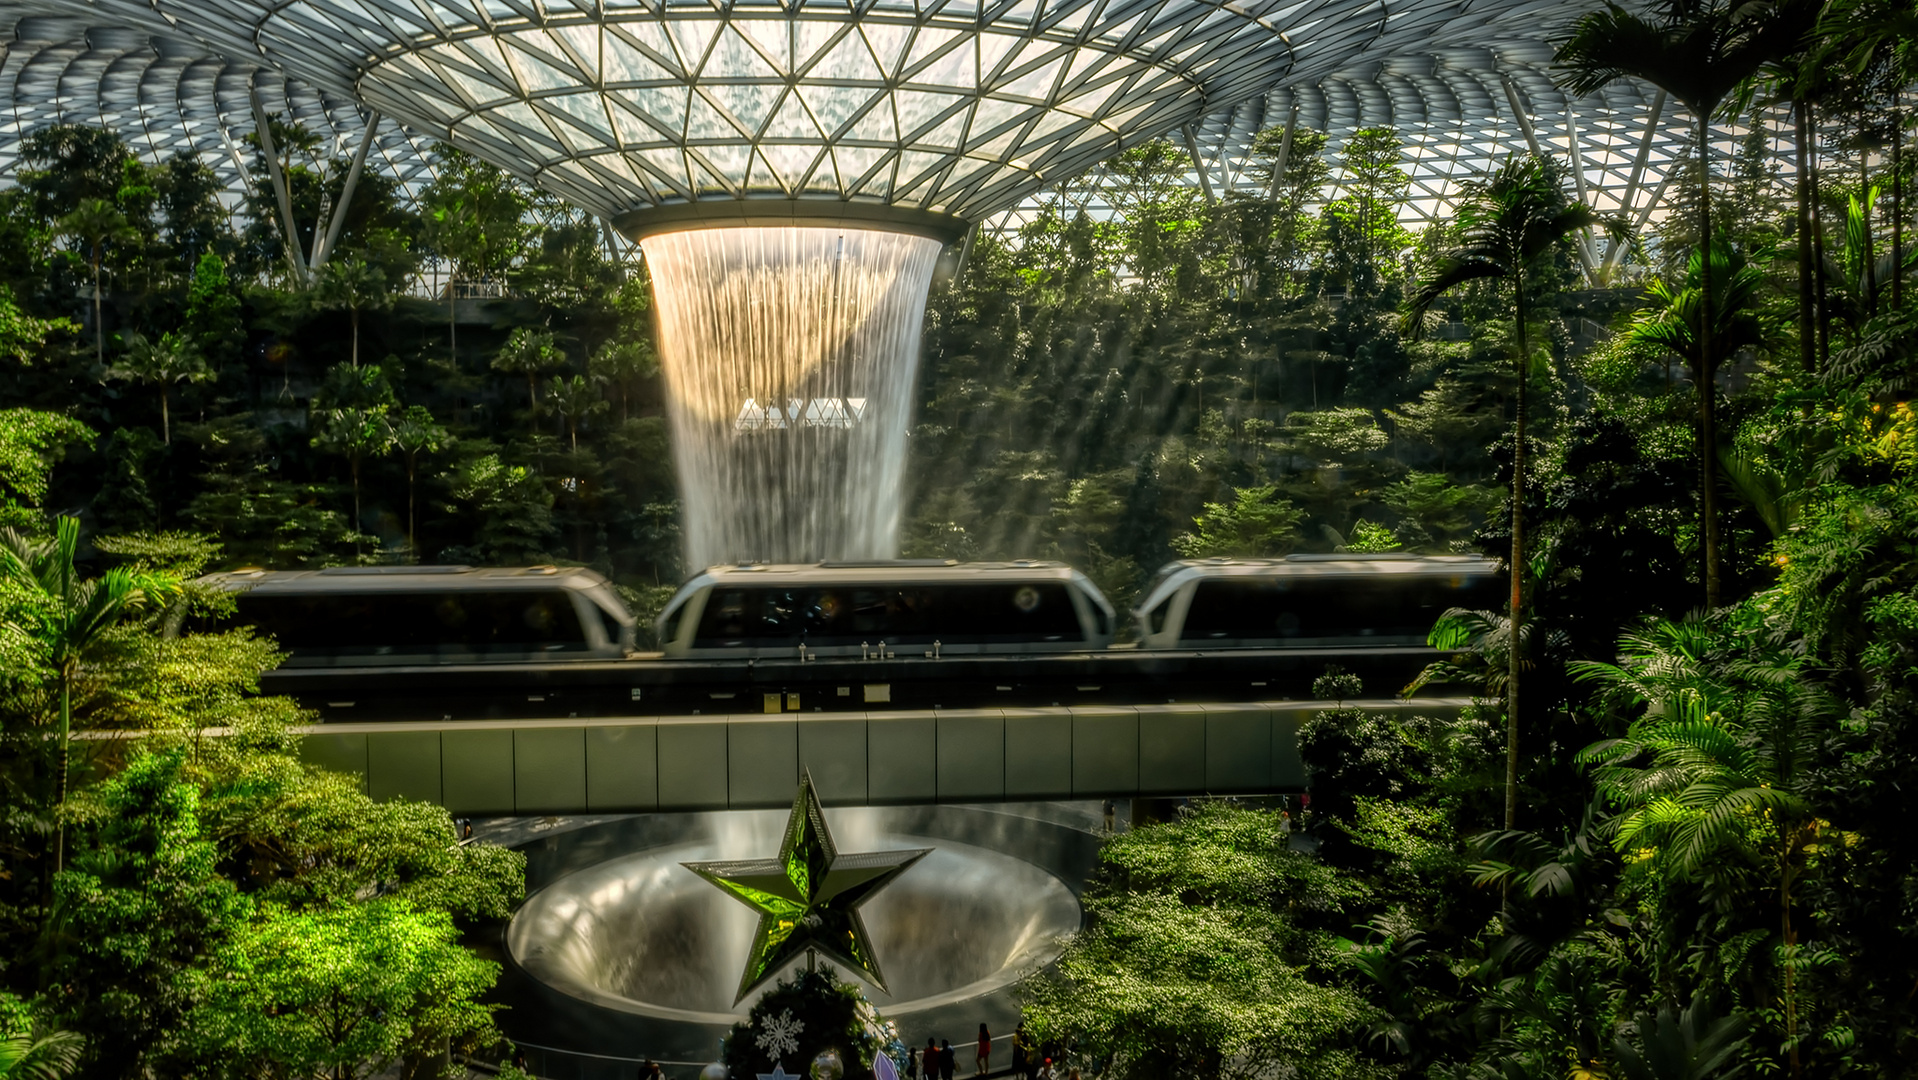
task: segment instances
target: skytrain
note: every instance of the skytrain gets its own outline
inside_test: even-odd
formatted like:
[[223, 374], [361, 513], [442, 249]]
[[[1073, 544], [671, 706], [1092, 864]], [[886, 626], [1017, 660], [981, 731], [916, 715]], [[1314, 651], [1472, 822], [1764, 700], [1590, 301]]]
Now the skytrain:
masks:
[[1330, 664], [1362, 676], [1375, 694], [1396, 691], [1441, 653], [1426, 643], [1432, 624], [1449, 608], [1498, 608], [1505, 578], [1497, 563], [1469, 556], [1338, 555], [1180, 561], [1160, 569], [1131, 613], [1136, 640], [1115, 645], [1119, 616], [1091, 579], [1063, 563], [1028, 560], [972, 563], [928, 560], [711, 567], [681, 585], [656, 621], [660, 651], [636, 651], [634, 619], [610, 582], [584, 568], [377, 567], [298, 572], [239, 571], [208, 575], [201, 584], [236, 594], [236, 619], [273, 636], [290, 656], [261, 680], [264, 692], [291, 694], [329, 719], [363, 718], [656, 715], [733, 711], [762, 699], [769, 712], [837, 710], [1252, 700], [1302, 696]]

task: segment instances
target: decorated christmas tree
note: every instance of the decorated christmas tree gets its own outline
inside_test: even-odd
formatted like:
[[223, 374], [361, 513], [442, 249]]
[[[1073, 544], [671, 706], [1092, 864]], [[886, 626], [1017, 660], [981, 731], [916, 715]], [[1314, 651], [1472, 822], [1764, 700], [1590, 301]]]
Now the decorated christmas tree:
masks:
[[905, 1052], [892, 1023], [882, 1018], [856, 985], [839, 979], [834, 968], [823, 966], [778, 982], [754, 1004], [746, 1020], [735, 1025], [723, 1043], [722, 1059], [734, 1080], [751, 1080], [780, 1071], [792, 1077], [812, 1076], [814, 1063], [820, 1061], [819, 1080], [873, 1080], [872, 1063], [875, 1054], [883, 1053], [900, 1063]]

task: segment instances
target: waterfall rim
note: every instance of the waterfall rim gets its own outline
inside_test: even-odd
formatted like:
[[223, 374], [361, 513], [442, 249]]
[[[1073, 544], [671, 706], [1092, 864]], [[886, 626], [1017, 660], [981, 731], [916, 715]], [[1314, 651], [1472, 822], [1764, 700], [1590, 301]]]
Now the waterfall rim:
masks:
[[820, 228], [902, 233], [932, 239], [948, 245], [961, 242], [973, 226], [970, 221], [952, 214], [904, 206], [850, 201], [771, 198], [730, 198], [668, 204], [628, 211], [611, 220], [612, 227], [633, 242], [671, 232], [758, 227]]

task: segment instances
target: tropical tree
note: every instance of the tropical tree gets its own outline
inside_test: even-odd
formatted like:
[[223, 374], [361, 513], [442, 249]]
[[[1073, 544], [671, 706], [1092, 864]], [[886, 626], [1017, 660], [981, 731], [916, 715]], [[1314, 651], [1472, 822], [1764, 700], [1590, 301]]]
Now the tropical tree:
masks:
[[564, 352], [556, 345], [554, 333], [522, 327], [513, 331], [491, 363], [491, 367], [498, 372], [523, 374], [527, 380], [529, 399], [529, 418], [538, 415], [537, 378], [539, 374], [562, 366], [566, 360]]
[[216, 377], [198, 351], [187, 339], [173, 333], [166, 333], [157, 344], [135, 332], [125, 338], [127, 351], [120, 363], [104, 372], [103, 380], [125, 380], [154, 385], [159, 388], [163, 425], [163, 443], [170, 445], [170, 393], [174, 384], [206, 382]]
[[88, 198], [81, 201], [73, 211], [58, 220], [56, 227], [60, 234], [74, 238], [81, 243], [92, 275], [96, 344], [96, 362], [104, 364], [104, 338], [101, 275], [104, 252], [108, 245], [136, 241], [140, 235], [124, 213], [108, 200], [100, 198]]
[[[97, 578], [81, 580], [74, 563], [79, 541], [79, 520], [72, 516], [61, 516], [51, 539], [31, 538], [12, 528], [0, 529], [0, 579], [12, 593], [0, 630], [20, 644], [35, 669], [49, 679], [57, 704], [57, 759], [53, 805], [64, 809], [68, 787], [73, 689], [103, 639], [126, 618], [164, 606], [180, 593], [180, 581], [172, 574], [116, 567]], [[56, 820], [56, 868], [64, 864], [64, 818]]]
[[583, 376], [575, 374], [568, 380], [556, 376], [551, 379], [546, 390], [546, 397], [560, 415], [566, 425], [572, 449], [578, 451], [578, 432], [580, 424], [585, 418], [604, 411], [608, 408], [598, 389]]
[[[1402, 326], [1414, 340], [1423, 334], [1427, 314], [1442, 296], [1470, 282], [1491, 280], [1509, 289], [1516, 347], [1515, 366], [1516, 381], [1511, 514], [1509, 637], [1523, 642], [1525, 559], [1523, 508], [1526, 480], [1527, 383], [1533, 360], [1528, 332], [1528, 293], [1536, 272], [1571, 234], [1601, 222], [1589, 207], [1570, 202], [1550, 164], [1538, 158], [1514, 156], [1484, 179], [1469, 185], [1459, 208], [1459, 245], [1448, 252], [1409, 298]], [[1509, 672], [1505, 682], [1507, 733], [1506, 830], [1516, 823], [1521, 649], [1508, 649]]]
[[391, 305], [393, 298], [386, 275], [378, 267], [358, 258], [329, 260], [321, 267], [313, 292], [313, 299], [320, 307], [348, 310], [351, 327], [351, 364], [356, 370], [359, 366], [359, 342], [362, 311], [379, 310]]
[[361, 368], [335, 367], [314, 400], [310, 424], [313, 448], [343, 456], [348, 459], [353, 497], [353, 529], [359, 530], [361, 519], [361, 466], [365, 459], [385, 454], [392, 444], [393, 433], [390, 415], [395, 403], [393, 393], [378, 364]]
[[[1822, 0], [1664, 0], [1662, 13], [1647, 18], [1614, 4], [1581, 18], [1553, 56], [1568, 90], [1588, 95], [1621, 78], [1637, 78], [1656, 85], [1683, 104], [1693, 117], [1696, 152], [1698, 231], [1701, 245], [1713, 243], [1709, 125], [1729, 96], [1772, 61], [1793, 51], [1814, 21]], [[1715, 395], [1701, 388], [1698, 405], [1701, 446], [1706, 602], [1709, 608], [1720, 603], [1720, 545], [1715, 466]], [[1716, 325], [1711, 259], [1701, 263], [1704, 314], [1699, 323], [1701, 355], [1717, 355], [1710, 338]]]
[[401, 453], [406, 463], [408, 494], [407, 538], [409, 550], [417, 556], [416, 532], [416, 480], [418, 459], [423, 455], [437, 452], [451, 443], [452, 439], [447, 429], [438, 424], [429, 410], [423, 406], [411, 405], [391, 423], [391, 445]]
[[660, 371], [660, 362], [656, 352], [648, 342], [642, 339], [607, 341], [589, 360], [588, 371], [596, 381], [616, 387], [620, 395], [621, 420], [629, 418], [629, 389], [632, 382], [638, 379], [650, 378]]
[[[1716, 393], [1716, 374], [1721, 365], [1744, 349], [1762, 349], [1768, 344], [1758, 314], [1759, 295], [1766, 283], [1763, 272], [1746, 256], [1721, 239], [1710, 244], [1711, 272], [1701, 267], [1702, 251], [1691, 252], [1683, 284], [1676, 285], [1657, 279], [1647, 287], [1655, 306], [1636, 320], [1626, 334], [1630, 341], [1664, 350], [1683, 358], [1690, 368], [1696, 392], [1704, 397]], [[1701, 426], [1699, 433], [1701, 454], [1715, 456], [1714, 446]], [[1708, 281], [1716, 292], [1708, 301], [1704, 292]], [[1713, 321], [1708, 329], [1702, 322], [1708, 317]]]

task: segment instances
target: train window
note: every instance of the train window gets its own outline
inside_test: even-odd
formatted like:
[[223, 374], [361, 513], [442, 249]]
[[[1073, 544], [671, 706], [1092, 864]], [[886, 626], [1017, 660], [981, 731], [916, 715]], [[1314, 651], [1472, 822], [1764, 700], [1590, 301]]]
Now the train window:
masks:
[[828, 586], [809, 589], [717, 589], [711, 594], [696, 634], [695, 647], [736, 647], [805, 641], [812, 645], [874, 643], [929, 643], [936, 640], [954, 644], [989, 641], [1082, 641], [1085, 634], [1064, 582], [1009, 582], [977, 585]]
[[1445, 580], [1295, 576], [1297, 577], [1217, 579], [1200, 582], [1190, 604], [1181, 639], [1196, 641], [1231, 639], [1310, 641], [1345, 638], [1390, 638], [1422, 641], [1439, 614], [1483, 590], [1452, 589]]
[[587, 647], [584, 630], [568, 593], [557, 591], [519, 591], [412, 593], [384, 592], [311, 594], [245, 593], [238, 597], [239, 618], [273, 637], [294, 656], [352, 656], [451, 652], [510, 653], [581, 651]]

